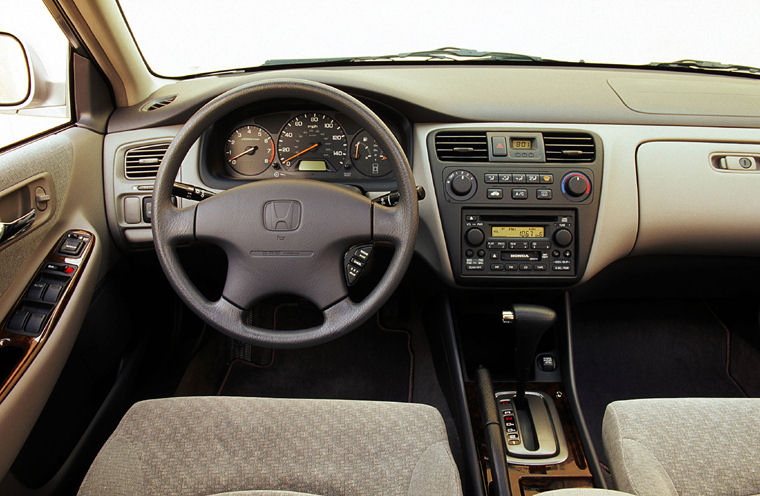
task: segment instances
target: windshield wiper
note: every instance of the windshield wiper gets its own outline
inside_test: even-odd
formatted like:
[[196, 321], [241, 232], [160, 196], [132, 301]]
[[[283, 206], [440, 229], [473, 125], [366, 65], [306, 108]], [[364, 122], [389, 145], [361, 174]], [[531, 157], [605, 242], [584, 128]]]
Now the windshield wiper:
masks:
[[363, 62], [408, 61], [499, 61], [522, 62], [550, 62], [546, 60], [535, 56], [503, 52], [486, 52], [470, 49], [451, 47], [444, 47], [439, 49], [375, 56], [337, 57], [333, 58], [297, 59], [275, 59], [267, 60], [262, 66], [283, 65], [318, 64]]
[[749, 66], [723, 63], [719, 62], [708, 61], [687, 59], [670, 62], [651, 62], [648, 66], [668, 68], [683, 68], [703, 70], [713, 70], [731, 72], [737, 72], [755, 74], [760, 74], [760, 68]]

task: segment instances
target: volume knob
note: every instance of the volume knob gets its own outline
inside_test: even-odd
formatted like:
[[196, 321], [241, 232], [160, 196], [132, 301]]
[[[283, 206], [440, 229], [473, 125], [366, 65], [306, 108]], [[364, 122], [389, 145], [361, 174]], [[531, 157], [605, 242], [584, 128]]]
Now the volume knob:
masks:
[[470, 228], [466, 233], [466, 239], [469, 244], [473, 246], [478, 246], [483, 243], [485, 237], [483, 231], [478, 228]]

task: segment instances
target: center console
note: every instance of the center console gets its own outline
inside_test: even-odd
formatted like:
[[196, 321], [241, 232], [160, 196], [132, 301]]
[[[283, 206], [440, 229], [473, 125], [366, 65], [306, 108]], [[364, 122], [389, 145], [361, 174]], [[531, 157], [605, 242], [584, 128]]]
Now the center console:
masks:
[[484, 129], [464, 127], [441, 129], [430, 134], [427, 142], [432, 172], [445, 239], [455, 281], [460, 285], [499, 283], [542, 285], [571, 285], [581, 278], [587, 262], [596, 223], [602, 179], [602, 146], [600, 138], [592, 133], [575, 130], [530, 131], [515, 129]]

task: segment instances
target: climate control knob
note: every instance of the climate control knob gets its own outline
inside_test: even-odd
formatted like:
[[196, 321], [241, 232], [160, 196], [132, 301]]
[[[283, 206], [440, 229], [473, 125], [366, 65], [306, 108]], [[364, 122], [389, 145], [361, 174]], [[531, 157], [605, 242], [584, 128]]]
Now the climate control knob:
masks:
[[483, 243], [485, 237], [484, 233], [481, 229], [477, 228], [472, 228], [467, 231], [465, 236], [468, 243], [473, 246], [478, 246]]
[[583, 199], [589, 195], [591, 191], [591, 181], [585, 174], [578, 172], [571, 172], [563, 177], [561, 184], [562, 191], [565, 196], [575, 199]]
[[477, 182], [473, 174], [468, 171], [462, 170], [456, 170], [448, 175], [445, 181], [445, 186], [450, 196], [457, 200], [466, 200], [470, 198], [475, 194], [477, 187]]

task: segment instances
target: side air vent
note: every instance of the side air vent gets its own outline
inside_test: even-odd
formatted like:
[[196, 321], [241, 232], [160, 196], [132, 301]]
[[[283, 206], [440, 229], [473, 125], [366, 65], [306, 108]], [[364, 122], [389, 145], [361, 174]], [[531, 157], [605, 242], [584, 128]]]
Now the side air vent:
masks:
[[159, 166], [170, 144], [169, 142], [162, 142], [130, 149], [125, 154], [125, 175], [127, 179], [137, 180], [138, 179], [152, 179], [156, 177]]
[[166, 106], [173, 102], [176, 98], [176, 95], [173, 95], [165, 97], [159, 99], [153, 100], [144, 105], [141, 109], [141, 111], [148, 112], [156, 110]]
[[477, 131], [472, 132], [468, 131], [446, 131], [438, 133], [435, 137], [435, 144], [438, 160], [444, 161], [488, 162], [488, 143], [486, 133]]
[[549, 132], [543, 133], [546, 162], [593, 162], [595, 159], [595, 146], [594, 141], [591, 135], [583, 133]]

